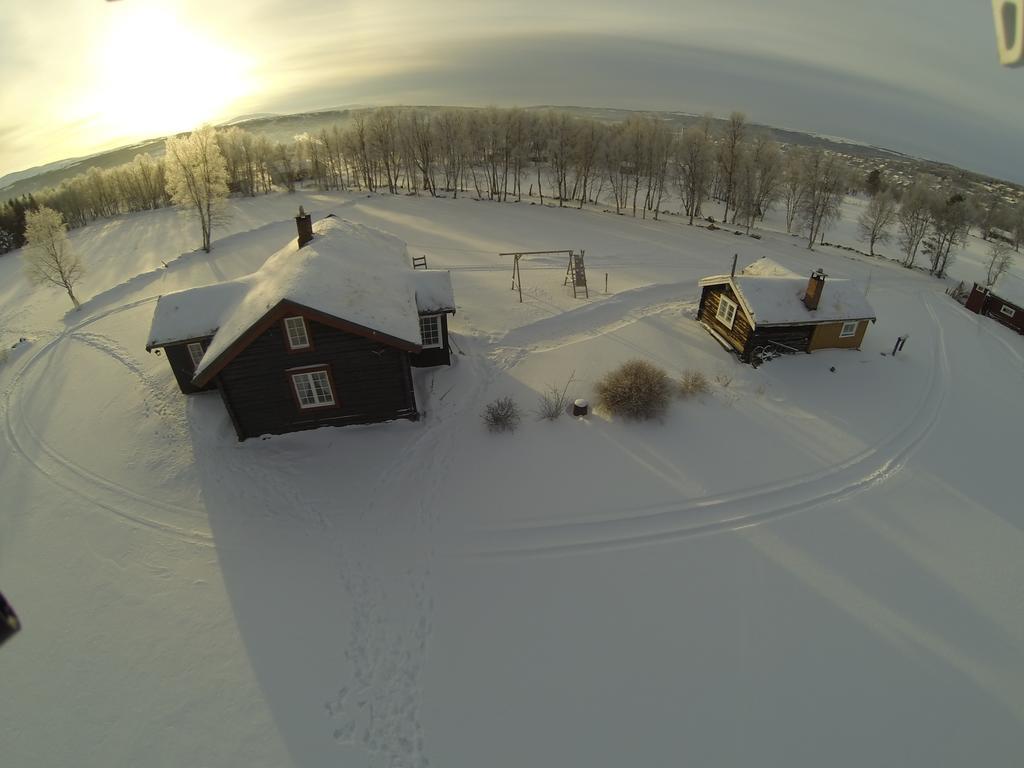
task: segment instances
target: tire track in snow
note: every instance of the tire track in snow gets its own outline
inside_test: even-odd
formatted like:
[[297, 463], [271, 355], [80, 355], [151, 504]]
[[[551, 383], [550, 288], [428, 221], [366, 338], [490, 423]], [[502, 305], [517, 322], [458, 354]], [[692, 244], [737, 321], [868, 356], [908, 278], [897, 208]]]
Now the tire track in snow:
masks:
[[900, 472], [931, 432], [938, 420], [949, 389], [950, 367], [943, 329], [931, 304], [919, 293], [920, 299], [937, 327], [935, 347], [935, 371], [920, 405], [905, 427], [879, 444], [839, 464], [810, 475], [730, 493], [704, 497], [677, 504], [668, 504], [636, 509], [627, 514], [596, 521], [541, 524], [476, 531], [470, 536], [469, 556], [489, 558], [552, 555], [597, 552], [666, 542], [719, 531], [740, 529], [850, 498], [885, 482]]
[[150, 296], [100, 313], [62, 331], [33, 353], [26, 364], [17, 371], [4, 399], [5, 436], [14, 454], [20, 456], [47, 479], [75, 496], [130, 522], [193, 544], [213, 547], [212, 535], [208, 531], [185, 528], [159, 519], [168, 513], [178, 516], [203, 517], [203, 512], [142, 495], [134, 490], [86, 469], [49, 446], [33, 428], [20, 405], [26, 375], [66, 340], [76, 336], [80, 339], [84, 336], [96, 343], [103, 337], [97, 334], [81, 334], [83, 329], [101, 320], [157, 300], [155, 296]]

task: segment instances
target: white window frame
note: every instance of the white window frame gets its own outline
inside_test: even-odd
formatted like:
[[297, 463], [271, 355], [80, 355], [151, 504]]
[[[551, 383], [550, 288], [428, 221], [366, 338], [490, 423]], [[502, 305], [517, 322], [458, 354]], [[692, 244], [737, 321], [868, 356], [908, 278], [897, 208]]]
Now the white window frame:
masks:
[[1004, 304], [1000, 306], [1000, 313], [1009, 318], [1013, 318], [1015, 315], [1015, 309]]
[[[839, 334], [839, 338], [850, 338], [855, 337], [859, 329], [860, 321], [844, 321]], [[848, 331], [851, 326], [852, 328]]]
[[716, 319], [731, 330], [735, 320], [735, 316], [738, 310], [738, 305], [722, 293], [719, 297], [718, 307], [716, 311]]
[[[300, 410], [329, 407], [337, 404], [334, 394], [330, 376], [326, 368], [318, 368], [290, 374], [292, 385]], [[309, 402], [304, 402], [303, 392], [300, 388], [300, 379], [308, 384], [308, 393], [313, 399]]]
[[[443, 331], [441, 323], [441, 315], [423, 315], [419, 317], [422, 346], [424, 349], [435, 348], [443, 348], [444, 342]], [[434, 329], [437, 339], [436, 343], [428, 343], [424, 329], [424, 321], [433, 321]]]
[[205, 353], [202, 343], [198, 342], [187, 343], [187, 350], [193, 365], [193, 370], [197, 369]]
[[[312, 348], [308, 329], [304, 316], [293, 316], [284, 318], [286, 342], [290, 350], [299, 350]], [[299, 336], [293, 321], [298, 321], [301, 326], [301, 341], [296, 340]]]

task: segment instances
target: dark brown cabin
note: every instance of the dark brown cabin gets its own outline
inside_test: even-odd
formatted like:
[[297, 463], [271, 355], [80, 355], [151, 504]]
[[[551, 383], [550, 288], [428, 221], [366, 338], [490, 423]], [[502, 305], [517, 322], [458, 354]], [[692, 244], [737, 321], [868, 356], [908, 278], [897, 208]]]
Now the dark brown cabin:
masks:
[[[239, 439], [313, 428], [419, 418], [411, 368], [451, 364], [447, 315], [455, 312], [450, 275], [442, 270], [410, 270], [395, 238], [380, 231], [336, 219], [318, 221], [317, 230], [308, 229], [308, 213], [296, 217], [299, 237], [314, 245], [290, 246], [271, 257], [257, 272], [240, 279], [165, 295], [158, 300], [147, 350], [162, 348], [181, 390], [188, 394], [218, 389]], [[371, 289], [387, 294], [376, 297], [369, 295]]]
[[1024, 308], [1023, 308], [996, 295], [989, 289], [975, 283], [966, 301], [966, 308], [973, 312], [989, 317], [1021, 334], [1024, 334]]

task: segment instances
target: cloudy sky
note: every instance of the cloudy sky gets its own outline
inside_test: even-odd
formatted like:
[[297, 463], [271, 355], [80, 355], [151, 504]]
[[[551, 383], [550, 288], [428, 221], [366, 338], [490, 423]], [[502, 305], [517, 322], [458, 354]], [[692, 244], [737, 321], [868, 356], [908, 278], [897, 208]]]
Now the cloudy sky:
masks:
[[977, 0], [668, 0], [599, 2], [594, 0], [140, 0], [4, 0], [0, 12], [0, 174], [252, 112], [289, 112], [352, 104], [575, 105], [727, 113], [738, 108], [756, 122], [861, 140], [1024, 182], [1024, 70], [999, 67], [991, 5]]

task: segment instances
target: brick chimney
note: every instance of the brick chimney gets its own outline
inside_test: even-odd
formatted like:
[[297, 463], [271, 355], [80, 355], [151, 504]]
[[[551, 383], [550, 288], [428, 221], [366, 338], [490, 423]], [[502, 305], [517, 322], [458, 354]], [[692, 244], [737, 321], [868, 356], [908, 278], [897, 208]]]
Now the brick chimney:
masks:
[[818, 307], [821, 297], [825, 280], [827, 276], [820, 268], [813, 272], [810, 276], [803, 302], [807, 309], [814, 312]]
[[300, 205], [299, 214], [295, 218], [298, 236], [298, 247], [302, 247], [311, 241], [313, 237], [312, 223], [310, 214], [305, 213], [304, 208]]

